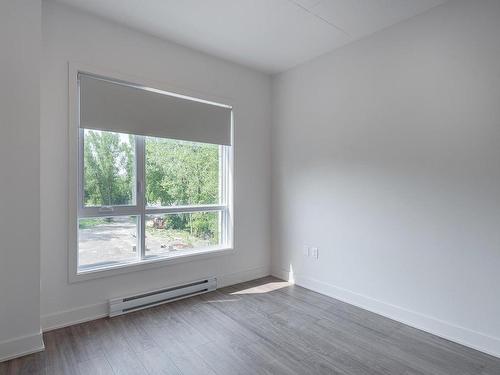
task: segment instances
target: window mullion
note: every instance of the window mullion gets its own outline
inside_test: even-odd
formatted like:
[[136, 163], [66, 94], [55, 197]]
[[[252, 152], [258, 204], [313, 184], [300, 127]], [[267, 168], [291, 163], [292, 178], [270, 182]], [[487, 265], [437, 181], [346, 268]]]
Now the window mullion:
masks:
[[222, 211], [219, 223], [220, 226], [219, 231], [220, 239], [223, 244], [228, 244], [228, 216], [229, 212], [228, 208], [229, 200], [228, 192], [229, 194], [228, 185], [229, 169], [228, 150], [228, 146], [221, 146], [222, 150], [222, 159], [221, 163], [222, 167], [221, 186], [223, 203], [225, 204], [226, 208], [224, 211]]
[[77, 195], [78, 203], [77, 201], [78, 211], [79, 215], [83, 210], [83, 200], [84, 200], [83, 196], [84, 176], [84, 130], [80, 128], [78, 130], [78, 167], [77, 184], [78, 190]]
[[140, 243], [140, 251], [139, 256], [141, 260], [145, 258], [146, 253], [145, 236], [146, 236], [145, 229], [145, 182], [145, 141], [143, 136], [137, 136], [136, 141], [136, 177], [137, 185], [136, 189], [137, 205], [139, 209], [140, 215], [140, 221], [138, 229], [138, 239]]
[[150, 215], [159, 214], [165, 214], [184, 213], [201, 212], [220, 211], [226, 209], [226, 205], [193, 205], [189, 206], [181, 206], [159, 207], [145, 207], [145, 213]]
[[103, 207], [87, 207], [80, 209], [78, 216], [83, 218], [85, 217], [89, 218], [90, 217], [99, 217], [122, 216], [131, 216], [140, 214], [140, 209], [135, 206], [110, 206], [109, 210]]

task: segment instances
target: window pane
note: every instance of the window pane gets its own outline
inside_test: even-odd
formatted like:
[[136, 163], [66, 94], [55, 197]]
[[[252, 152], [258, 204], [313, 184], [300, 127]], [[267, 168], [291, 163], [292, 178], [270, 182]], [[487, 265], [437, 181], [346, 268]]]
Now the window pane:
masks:
[[218, 210], [213, 212], [200, 212], [176, 214], [146, 215], [146, 255], [164, 255], [169, 254], [173, 255], [180, 252], [212, 247], [221, 244], [220, 235], [220, 222], [221, 214]]
[[130, 135], [101, 131], [90, 130], [84, 129], [83, 166], [84, 168], [83, 185], [83, 198], [84, 206], [105, 206], [128, 205], [135, 205], [135, 137]]
[[115, 216], [113, 217], [83, 218], [79, 219], [78, 246], [78, 264], [80, 270], [91, 267], [108, 266], [137, 259], [138, 239], [138, 216]]
[[148, 206], [168, 206], [214, 204], [220, 204], [220, 181], [219, 177], [220, 159], [219, 150], [221, 146], [216, 145], [183, 141], [147, 137], [145, 141], [146, 155], [146, 201]]

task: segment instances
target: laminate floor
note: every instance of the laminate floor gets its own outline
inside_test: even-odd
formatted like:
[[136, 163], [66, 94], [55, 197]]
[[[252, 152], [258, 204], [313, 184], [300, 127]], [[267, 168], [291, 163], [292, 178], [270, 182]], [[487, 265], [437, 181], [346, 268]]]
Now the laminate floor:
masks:
[[476, 351], [437, 337], [353, 306], [271, 277], [267, 277], [223, 289], [207, 294], [110, 319], [102, 319], [44, 333], [46, 351], [0, 363], [0, 374], [179, 374], [225, 375], [246, 374], [295, 374], [384, 375], [388, 374], [423, 375], [500, 375], [500, 359]]

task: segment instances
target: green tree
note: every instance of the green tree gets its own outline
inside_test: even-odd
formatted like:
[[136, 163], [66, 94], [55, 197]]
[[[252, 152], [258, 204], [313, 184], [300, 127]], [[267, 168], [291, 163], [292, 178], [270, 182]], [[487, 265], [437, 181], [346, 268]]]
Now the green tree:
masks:
[[[215, 145], [147, 137], [145, 142], [146, 160], [146, 187], [145, 196], [147, 204], [164, 206], [183, 205], [219, 204], [219, 146]], [[133, 136], [126, 136], [115, 133], [89, 130], [85, 130], [84, 147], [84, 203], [91, 206], [133, 204], [133, 195], [135, 179], [135, 159], [134, 155], [135, 143]], [[202, 213], [192, 214], [165, 215], [165, 230], [181, 230], [199, 238], [210, 239], [218, 234], [218, 220], [217, 215]]]
[[135, 180], [134, 175], [134, 156], [133, 158], [134, 142], [133, 137], [129, 136], [125, 142], [119, 134], [115, 133], [85, 130], [84, 147], [84, 200], [86, 205], [120, 205], [132, 203], [133, 184]]
[[[162, 206], [181, 205], [214, 204], [219, 203], [219, 146], [215, 145], [154, 138], [147, 138], [146, 145], [146, 200], [149, 205], [158, 205]], [[168, 228], [180, 230], [188, 230], [198, 237], [210, 237], [216, 233], [218, 226], [217, 218], [212, 215], [205, 215], [201, 214], [170, 216]]]
[[216, 204], [219, 199], [219, 151], [217, 145], [184, 142], [164, 139], [148, 138], [146, 144], [146, 199], [149, 205], [160, 205], [164, 206], [175, 205]]

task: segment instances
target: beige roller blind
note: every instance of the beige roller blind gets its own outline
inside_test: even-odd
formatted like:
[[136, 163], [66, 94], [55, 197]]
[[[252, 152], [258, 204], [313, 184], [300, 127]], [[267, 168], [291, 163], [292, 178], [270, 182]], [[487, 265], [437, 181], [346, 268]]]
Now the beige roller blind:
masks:
[[80, 73], [79, 77], [80, 93], [80, 127], [83, 128], [157, 137], [225, 145], [231, 145], [231, 107], [220, 105], [190, 99], [159, 91], [96, 77]]

